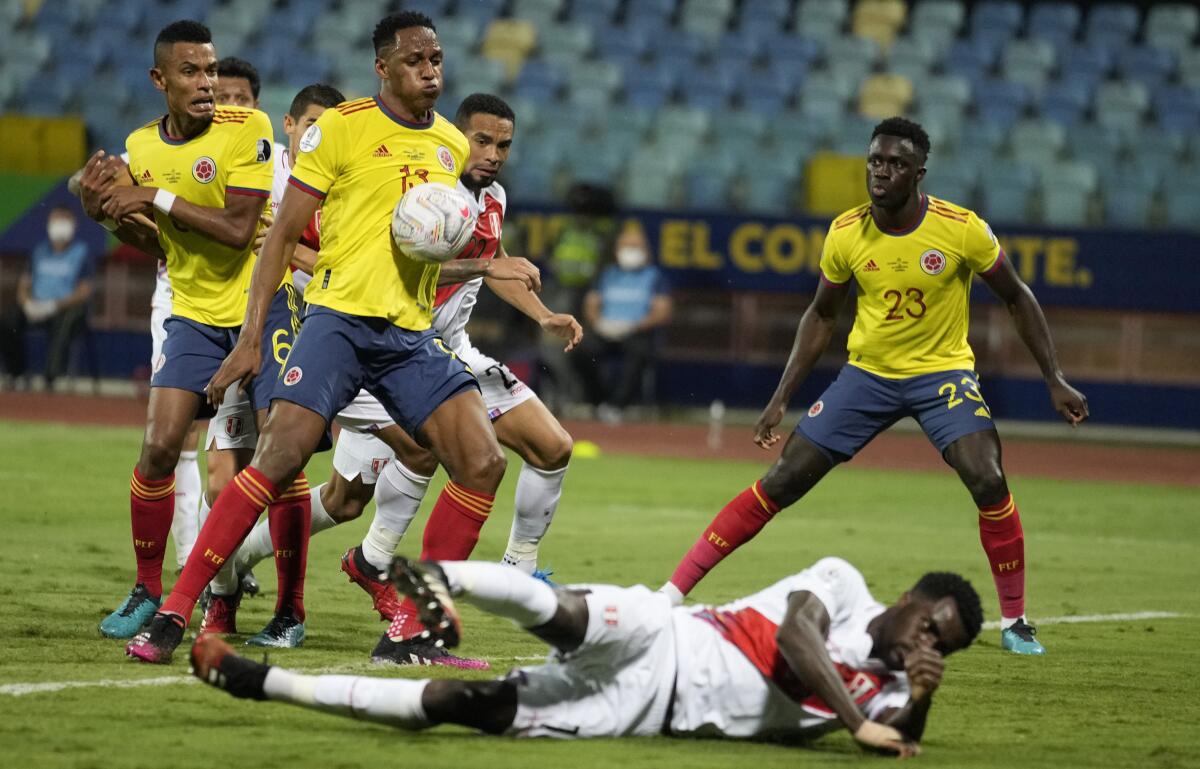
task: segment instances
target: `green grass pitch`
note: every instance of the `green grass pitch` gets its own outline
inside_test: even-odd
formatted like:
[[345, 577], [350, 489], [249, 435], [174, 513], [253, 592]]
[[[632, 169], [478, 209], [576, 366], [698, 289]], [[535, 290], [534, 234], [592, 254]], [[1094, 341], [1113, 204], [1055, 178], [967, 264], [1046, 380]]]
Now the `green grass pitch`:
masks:
[[[709, 740], [511, 741], [447, 727], [416, 735], [278, 705], [242, 702], [180, 679], [188, 668], [183, 654], [168, 668], [126, 662], [121, 643], [100, 638], [95, 625], [127, 592], [133, 572], [128, 517], [128, 480], [141, 435], [137, 429], [51, 426], [0, 422], [0, 688], [0, 763], [9, 767], [386, 767], [640, 767], [823, 766], [874, 762], [841, 733], [805, 749]], [[1200, 493], [1193, 489], [1014, 478], [1012, 484], [1026, 527], [1032, 618], [1166, 610], [1182, 618], [1041, 626], [1049, 654], [1041, 659], [1015, 658], [998, 650], [998, 630], [985, 630], [976, 646], [950, 659], [918, 762], [929, 767], [1200, 767], [1200, 705], [1196, 695], [1200, 625]], [[996, 619], [996, 602], [969, 498], [949, 471], [924, 474], [859, 470], [851, 466], [836, 471], [800, 505], [781, 514], [759, 538], [726, 561], [694, 594], [702, 602], [742, 596], [829, 553], [847, 557], [864, 572], [877, 598], [889, 602], [928, 568], [966, 573], [982, 594], [988, 619]], [[763, 465], [606, 455], [573, 463], [557, 519], [543, 548], [543, 560], [564, 580], [659, 585], [719, 506], [761, 474]], [[365, 533], [365, 519], [322, 534], [311, 543], [307, 592], [309, 636], [305, 647], [270, 657], [289, 667], [380, 675], [449, 675], [447, 671], [381, 669], [365, 662], [383, 627], [371, 613], [369, 601], [338, 569], [339, 555]], [[505, 622], [467, 610], [465, 654], [489, 658], [499, 673], [545, 650]], [[510, 472], [475, 555], [498, 559], [507, 538], [516, 472]], [[273, 598], [244, 601], [238, 627], [254, 633], [268, 620]], [[12, 683], [114, 682], [12, 696]], [[327, 454], [308, 468], [314, 484], [329, 476]], [[122, 688], [118, 683], [171, 676], [166, 685]], [[274, 592], [273, 568], [267, 563], [257, 571], [268, 595]]]

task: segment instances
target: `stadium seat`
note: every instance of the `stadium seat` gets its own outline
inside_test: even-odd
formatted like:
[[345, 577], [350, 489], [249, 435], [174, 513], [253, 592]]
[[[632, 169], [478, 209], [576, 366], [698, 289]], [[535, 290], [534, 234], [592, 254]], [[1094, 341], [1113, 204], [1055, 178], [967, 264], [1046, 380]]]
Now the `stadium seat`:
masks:
[[681, 74], [695, 66], [698, 60], [708, 52], [710, 47], [710, 41], [701, 36], [686, 32], [681, 31], [667, 34], [655, 41], [654, 49], [657, 60], [671, 65], [677, 68]]
[[936, 151], [927, 163], [927, 174], [922, 184], [924, 190], [936, 196], [965, 205], [962, 192], [966, 190], [966, 197], [974, 198], [974, 191], [980, 179], [980, 170], [977, 160], [970, 155], [954, 152]]
[[[474, 53], [480, 39], [481, 26], [478, 22], [468, 16], [456, 15], [436, 22], [438, 26], [437, 30], [439, 41], [443, 48], [454, 55], [463, 55]], [[318, 35], [317, 41], [323, 37]]]
[[1124, 155], [1127, 144], [1126, 137], [1117, 131], [1093, 122], [1082, 122], [1070, 132], [1066, 146], [1068, 153], [1074, 159], [1101, 167], [1106, 163], [1113, 162]]
[[981, 117], [1005, 128], [1009, 128], [1022, 117], [1031, 101], [1030, 91], [1024, 84], [1011, 82], [998, 78], [985, 81], [975, 92], [976, 113]]
[[1085, 25], [1085, 37], [1088, 42], [1098, 42], [1116, 50], [1129, 43], [1136, 33], [1139, 25], [1139, 12], [1135, 5], [1124, 3], [1100, 3], [1091, 6]]
[[479, 91], [494, 93], [501, 91], [507, 80], [507, 68], [503, 62], [477, 56], [471, 56], [448, 61], [445, 66], [446, 81], [456, 92], [464, 94]]
[[515, 77], [523, 63], [537, 43], [537, 27], [530, 22], [513, 19], [497, 19], [488, 26], [484, 34], [481, 50], [483, 56], [504, 63], [509, 78]]
[[896, 40], [888, 50], [887, 71], [906, 76], [912, 82], [924, 81], [933, 67], [940, 60], [939, 51], [926, 40], [905, 36]]
[[1023, 12], [1021, 4], [1012, 0], [983, 0], [974, 6], [971, 16], [971, 36], [975, 38], [987, 37], [1005, 40], [1010, 39], [1016, 35], [1022, 24]]
[[870, 39], [852, 36], [846, 36], [841, 38], [829, 40], [826, 50], [825, 59], [827, 69], [836, 76], [845, 80], [849, 89], [856, 89], [861, 82], [874, 68], [876, 63], [880, 58], [880, 49], [877, 42]]
[[797, 208], [796, 201], [798, 194], [800, 183], [797, 173], [782, 168], [771, 172], [756, 175], [753, 180], [745, 180], [744, 184], [739, 185], [741, 206], [748, 213], [782, 216], [795, 212]]
[[693, 70], [684, 75], [680, 84], [680, 95], [684, 104], [696, 108], [722, 112], [728, 107], [735, 88], [740, 84], [744, 84], [744, 74], [741, 69], [724, 66], [707, 65]]
[[1043, 119], [1026, 119], [1019, 122], [1013, 127], [1010, 138], [1010, 149], [1013, 159], [1019, 164], [1035, 170], [1058, 161], [1066, 142], [1066, 131], [1062, 125]]
[[1157, 124], [1169, 133], [1186, 135], [1200, 128], [1200, 89], [1179, 85], [1165, 85], [1155, 89], [1153, 100]]
[[1106, 188], [1104, 199], [1104, 212], [1102, 224], [1106, 226], [1141, 229], [1151, 227], [1155, 197], [1153, 193], [1136, 186], [1119, 186]]
[[949, 47], [962, 28], [966, 13], [964, 5], [960, 0], [924, 0], [915, 5], [910, 15], [909, 34], [913, 37], [928, 43], [935, 51], [942, 51]]
[[554, 64], [535, 56], [524, 63], [514, 86], [514, 93], [517, 98], [539, 105], [551, 103], [558, 99], [566, 80], [563, 70]]
[[732, 181], [731, 174], [722, 172], [718, 169], [705, 167], [689, 172], [686, 181], [686, 193], [687, 203], [690, 208], [713, 211], [726, 211], [731, 203], [729, 194]]
[[1164, 222], [1168, 227], [1193, 231], [1200, 230], [1200, 219], [1195, 212], [1200, 211], [1200, 192], [1195, 185], [1195, 174], [1188, 174], [1186, 178], [1169, 179], [1164, 194]]
[[980, 214], [987, 220], [994, 223], [1020, 223], [1029, 221], [1035, 186], [1035, 174], [1030, 169], [1013, 165], [998, 164], [990, 169], [986, 177], [982, 182], [980, 199], [981, 207]]
[[881, 50], [888, 51], [896, 39], [907, 17], [907, 5], [901, 0], [860, 0], [855, 7], [852, 16], [851, 30], [853, 35], [874, 40]]
[[1078, 123], [1088, 108], [1093, 90], [1089, 83], [1082, 80], [1063, 79], [1049, 84], [1043, 93], [1040, 103], [1040, 113], [1046, 118], [1066, 127], [1072, 127]]
[[512, 0], [510, 15], [514, 18], [532, 22], [541, 29], [556, 22], [566, 5], [565, 0]]
[[1056, 0], [1051, 2], [1039, 2], [1033, 5], [1029, 13], [1027, 27], [1029, 37], [1037, 39], [1046, 40], [1059, 49], [1075, 40], [1081, 20], [1080, 8], [1073, 4]]
[[675, 10], [676, 0], [642, 0], [641, 2], [627, 3], [625, 10], [625, 23], [629, 26], [640, 26], [651, 24], [660, 29], [664, 24], [668, 24]]
[[859, 91], [858, 114], [878, 119], [905, 114], [913, 98], [913, 83], [902, 75], [891, 73], [883, 73], [870, 76], [863, 83]]
[[610, 26], [615, 18], [617, 9], [621, 5], [621, 0], [572, 0], [568, 12], [568, 18], [572, 21], [596, 29], [602, 26]]
[[1002, 54], [1002, 74], [1010, 81], [1024, 84], [1036, 96], [1041, 94], [1055, 65], [1055, 50], [1050, 42], [1039, 39], [1021, 39], [1010, 42]]
[[1113, 52], [1104, 46], [1090, 43], [1079, 43], [1066, 46], [1059, 51], [1059, 78], [1064, 81], [1085, 81], [1093, 88], [1109, 76], [1115, 62]]
[[1146, 87], [1139, 82], [1114, 80], [1102, 84], [1096, 94], [1094, 107], [1097, 123], [1132, 135], [1142, 127], [1143, 119], [1149, 104], [1149, 99]]
[[755, 90], [748, 93], [744, 93], [741, 98], [742, 106], [748, 110], [767, 118], [775, 118], [790, 106], [790, 97], [786, 92], [778, 90]]
[[661, 140], [699, 143], [709, 131], [713, 117], [708, 111], [679, 106], [672, 106], [663, 110], [657, 115], [653, 128], [654, 136]]
[[760, 25], [773, 29], [783, 29], [786, 21], [791, 11], [791, 0], [744, 0], [738, 18], [741, 26], [752, 25]]
[[594, 48], [598, 56], [622, 64], [642, 60], [649, 50], [651, 38], [643, 29], [635, 27], [620, 27], [605, 24], [594, 28], [593, 38]]
[[1175, 70], [1175, 56], [1171, 51], [1145, 46], [1129, 46], [1119, 51], [1116, 58], [1116, 72], [1126, 79], [1138, 81], [1151, 90], [1169, 79]]
[[557, 202], [558, 196], [554, 188], [557, 171], [553, 168], [535, 163], [521, 162], [506, 167], [501, 180], [507, 187], [509, 194], [522, 201], [532, 203], [546, 203]]
[[1091, 210], [1097, 188], [1097, 173], [1092, 165], [1078, 162], [1065, 161], [1043, 167], [1041, 174], [1042, 215], [1044, 223], [1057, 226], [1083, 227], [1091, 219]]
[[821, 41], [826, 41], [841, 37], [848, 11], [848, 3], [844, 0], [801, 0], [796, 13], [795, 28], [798, 35]]
[[[481, 29], [486, 28], [501, 15], [506, 0], [470, 0], [470, 2], [457, 2], [455, 9], [455, 16], [469, 18]], [[441, 20], [435, 20], [436, 23]], [[439, 22], [439, 31], [441, 26]]]
[[549, 62], [564, 63], [585, 58], [592, 47], [592, 30], [581, 25], [569, 23], [540, 27], [539, 38], [539, 54]]
[[1143, 32], [1146, 43], [1153, 47], [1178, 53], [1193, 46], [1197, 33], [1200, 29], [1200, 12], [1194, 4], [1175, 3], [1171, 4], [1155, 4], [1149, 10]]
[[1181, 83], [1192, 88], [1200, 88], [1200, 45], [1182, 51], [1179, 57], [1178, 68], [1178, 78]]
[[734, 7], [734, 0], [683, 0], [679, 13], [680, 21], [680, 28], [687, 32], [700, 35], [710, 39], [718, 38], [727, 30]]

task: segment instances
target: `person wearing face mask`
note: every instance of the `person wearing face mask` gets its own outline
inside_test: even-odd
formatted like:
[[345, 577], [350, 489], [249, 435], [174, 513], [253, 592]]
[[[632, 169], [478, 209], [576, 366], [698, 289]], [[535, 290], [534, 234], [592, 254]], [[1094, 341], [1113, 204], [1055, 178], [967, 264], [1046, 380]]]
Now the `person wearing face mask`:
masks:
[[87, 302], [92, 294], [92, 261], [87, 244], [75, 238], [77, 218], [72, 210], [64, 206], [57, 206], [50, 211], [47, 222], [47, 238], [33, 250], [29, 270], [22, 275], [17, 290], [17, 305], [7, 316], [0, 331], [0, 346], [6, 370], [19, 384], [26, 384], [27, 364], [25, 337], [29, 326], [44, 326], [48, 335], [48, 349], [45, 372], [46, 388], [52, 391], [54, 382], [65, 370], [71, 342], [84, 329]]
[[[585, 298], [583, 312], [591, 333], [584, 336], [583, 349], [574, 360], [588, 400], [604, 421], [620, 421], [623, 409], [635, 400], [654, 351], [654, 332], [671, 320], [672, 303], [663, 274], [651, 261], [649, 244], [641, 227], [635, 223], [626, 227], [617, 239], [615, 247], [615, 263], [605, 268], [595, 286]], [[614, 378], [605, 376], [606, 365], [611, 359], [619, 363], [619, 374]]]

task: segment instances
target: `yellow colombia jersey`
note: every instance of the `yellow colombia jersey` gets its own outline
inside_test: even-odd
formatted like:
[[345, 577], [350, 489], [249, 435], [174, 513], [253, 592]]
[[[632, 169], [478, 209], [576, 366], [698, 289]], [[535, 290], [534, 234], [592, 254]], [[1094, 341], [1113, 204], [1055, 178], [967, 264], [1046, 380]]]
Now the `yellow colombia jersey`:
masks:
[[869, 204], [848, 211], [831, 222], [820, 264], [824, 279], [839, 285], [853, 278], [858, 284], [856, 319], [848, 341], [849, 363], [882, 377], [901, 378], [955, 369], [974, 369], [974, 355], [967, 342], [969, 292], [973, 273], [985, 273], [999, 266], [1003, 254], [989, 226], [973, 212], [932, 197], [924, 196], [921, 218], [913, 228], [898, 232], [882, 231], [871, 216]]
[[[196, 205], [223, 209], [227, 194], [245, 194], [268, 199], [272, 185], [273, 135], [269, 117], [259, 110], [217, 106], [211, 126], [193, 139], [176, 139], [166, 135], [163, 117], [134, 131], [126, 140], [130, 171], [136, 184], [165, 189]], [[239, 327], [243, 322], [253, 261], [251, 246], [235, 250], [199, 233], [186, 229], [155, 209], [160, 243], [165, 253], [173, 295], [173, 313], [214, 327]]]
[[390, 230], [393, 208], [407, 189], [424, 182], [438, 182], [454, 187], [469, 155], [468, 139], [450, 122], [436, 113], [431, 123], [409, 124], [390, 111], [377, 96], [346, 102], [326, 111], [304, 135], [290, 184], [324, 200], [321, 212], [321, 245], [305, 301], [361, 317], [381, 317], [405, 329], [418, 331], [430, 328], [434, 294], [441, 266], [417, 262], [402, 255], [394, 245]]

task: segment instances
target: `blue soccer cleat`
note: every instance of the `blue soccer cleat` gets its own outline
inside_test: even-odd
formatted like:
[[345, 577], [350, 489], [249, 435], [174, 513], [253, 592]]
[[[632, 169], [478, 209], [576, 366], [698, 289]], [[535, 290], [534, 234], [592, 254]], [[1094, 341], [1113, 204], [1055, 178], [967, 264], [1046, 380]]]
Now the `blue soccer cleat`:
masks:
[[305, 626], [288, 609], [282, 613], [274, 615], [263, 630], [246, 641], [246, 645], [250, 646], [280, 648], [296, 648], [302, 645], [305, 637]]
[[1044, 646], [1035, 638], [1036, 629], [1027, 623], [1024, 619], [1020, 619], [1010, 627], [1002, 631], [1002, 648], [1015, 654], [1028, 655], [1042, 655], [1046, 653]]
[[123, 639], [134, 637], [150, 619], [161, 605], [161, 597], [156, 598], [150, 595], [144, 584], [139, 583], [131, 591], [119, 607], [100, 622], [99, 629], [104, 637]]
[[554, 573], [553, 569], [549, 568], [543, 569], [535, 569], [531, 576], [535, 579], [543, 582], [551, 588], [557, 588], [558, 586], [556, 582], [550, 579], [550, 578]]

